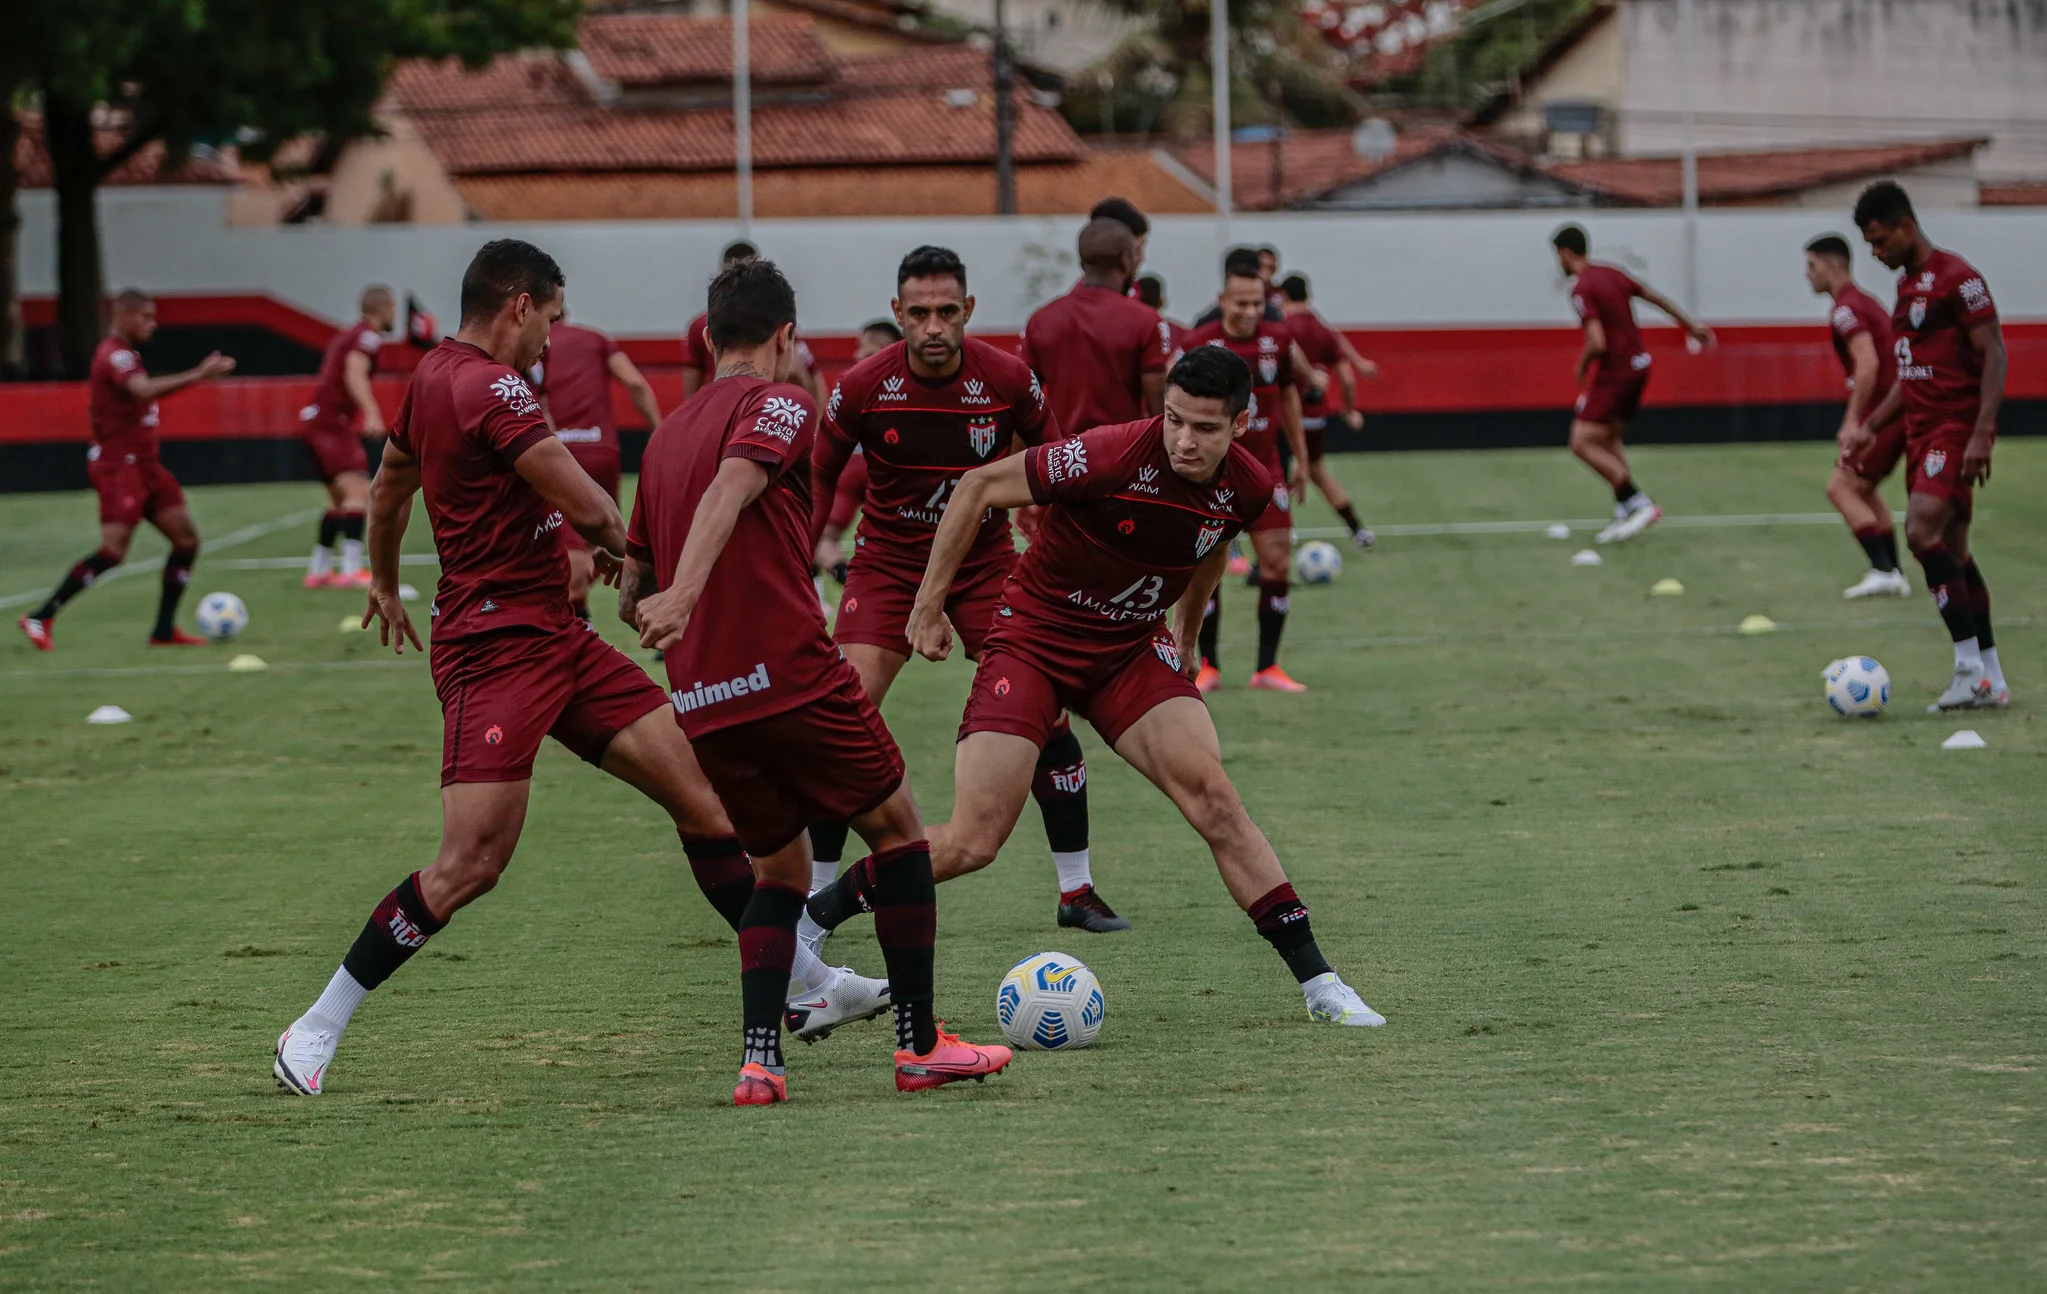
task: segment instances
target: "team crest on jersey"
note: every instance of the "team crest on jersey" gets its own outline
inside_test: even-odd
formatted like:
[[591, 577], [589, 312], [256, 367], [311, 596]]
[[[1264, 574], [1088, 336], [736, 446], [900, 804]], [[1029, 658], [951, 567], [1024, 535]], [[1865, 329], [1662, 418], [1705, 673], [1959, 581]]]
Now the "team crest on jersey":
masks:
[[1927, 453], [1925, 457], [1924, 473], [1926, 477], [1930, 479], [1938, 476], [1943, 469], [1946, 461], [1946, 455], [1944, 450], [1935, 449]]
[[1078, 440], [1067, 440], [1053, 446], [1045, 459], [1045, 472], [1048, 483], [1053, 484], [1087, 475], [1088, 470], [1085, 444]]
[[1927, 314], [1927, 302], [1922, 298], [1913, 301], [1908, 311], [1908, 316], [1912, 329], [1917, 330], [1922, 326]]
[[1195, 540], [1195, 554], [1197, 558], [1205, 557], [1221, 539], [1225, 528], [1221, 521], [1205, 522], [1199, 527]]
[[1277, 383], [1278, 373], [1278, 362], [1276, 356], [1268, 355], [1261, 355], [1259, 361], [1260, 384], [1269, 386]]
[[1176, 643], [1166, 638], [1161, 637], [1151, 640], [1156, 655], [1163, 663], [1176, 672], [1182, 671], [1183, 667], [1181, 654]]
[[972, 419], [968, 422], [968, 432], [971, 447], [978, 457], [986, 458], [995, 447], [997, 439], [997, 424], [991, 416]]

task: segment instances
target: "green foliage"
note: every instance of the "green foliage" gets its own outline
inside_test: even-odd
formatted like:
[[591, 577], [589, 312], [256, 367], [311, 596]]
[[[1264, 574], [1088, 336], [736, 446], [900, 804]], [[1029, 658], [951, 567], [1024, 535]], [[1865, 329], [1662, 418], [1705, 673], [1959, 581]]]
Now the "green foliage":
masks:
[[1593, 8], [1597, 0], [1527, 0], [1517, 6], [1498, 8], [1497, 15], [1466, 23], [1454, 37], [1429, 51], [1421, 70], [1409, 76], [1389, 81], [1382, 89], [1417, 105], [1465, 110], [1480, 106], [1526, 68], [1550, 44]]

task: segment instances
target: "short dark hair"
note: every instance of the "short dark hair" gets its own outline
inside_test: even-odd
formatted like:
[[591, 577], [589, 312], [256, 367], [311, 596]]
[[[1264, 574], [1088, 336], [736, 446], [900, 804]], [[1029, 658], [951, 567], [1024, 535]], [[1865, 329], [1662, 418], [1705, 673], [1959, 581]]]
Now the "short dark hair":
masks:
[[1858, 197], [1853, 213], [1853, 222], [1859, 231], [1872, 222], [1893, 227], [1905, 219], [1917, 219], [1909, 198], [1902, 186], [1891, 180], [1881, 180], [1868, 185]]
[[1222, 399], [1227, 413], [1232, 418], [1249, 407], [1253, 388], [1251, 373], [1244, 361], [1228, 348], [1214, 345], [1200, 345], [1187, 350], [1173, 366], [1167, 376], [1167, 386], [1178, 388], [1190, 396]]
[[1254, 249], [1260, 256], [1271, 255], [1277, 264], [1280, 258], [1278, 247], [1272, 244], [1259, 244]]
[[960, 257], [950, 249], [929, 245], [914, 248], [899, 264], [897, 280], [898, 291], [911, 278], [952, 276], [956, 278], [963, 293], [967, 287], [966, 267]]
[[1150, 228], [1148, 220], [1132, 202], [1119, 196], [1111, 196], [1098, 201], [1088, 214], [1091, 221], [1098, 219], [1113, 219], [1129, 228], [1134, 237], [1143, 238], [1148, 234]]
[[1309, 284], [1306, 276], [1298, 272], [1293, 272], [1280, 282], [1279, 289], [1288, 300], [1296, 303], [1305, 302], [1309, 299]]
[[1138, 277], [1135, 284], [1137, 298], [1145, 304], [1156, 310], [1164, 307], [1165, 296], [1163, 279], [1155, 274], [1145, 274]]
[[742, 260], [758, 258], [758, 249], [749, 242], [741, 240], [729, 244], [722, 253], [720, 260], [721, 268]]
[[1228, 251], [1223, 260], [1223, 275], [1225, 279], [1233, 277], [1260, 277], [1260, 268], [1257, 249], [1239, 246]]
[[1814, 239], [1804, 247], [1806, 252], [1839, 260], [1845, 263], [1852, 262], [1852, 251], [1846, 239], [1837, 234], [1825, 234]]
[[796, 300], [792, 286], [774, 263], [760, 259], [746, 259], [727, 266], [713, 279], [708, 292], [707, 325], [712, 349], [722, 351], [742, 346], [758, 346], [767, 343], [782, 326], [796, 322]]
[[535, 245], [521, 240], [506, 238], [489, 241], [476, 253], [463, 276], [460, 298], [461, 317], [464, 323], [491, 320], [506, 303], [523, 292], [537, 303], [552, 301], [565, 285], [565, 276], [555, 260]]
[[137, 309], [153, 301], [152, 295], [138, 288], [131, 287], [121, 290], [114, 298], [114, 305], [118, 308], [126, 310]]
[[1580, 225], [1568, 224], [1558, 229], [1552, 236], [1551, 240], [1553, 247], [1580, 255], [1586, 255], [1589, 251], [1589, 239], [1586, 232]]
[[860, 335], [878, 333], [887, 337], [892, 342], [903, 340], [903, 332], [892, 320], [878, 318], [863, 325], [859, 331]]

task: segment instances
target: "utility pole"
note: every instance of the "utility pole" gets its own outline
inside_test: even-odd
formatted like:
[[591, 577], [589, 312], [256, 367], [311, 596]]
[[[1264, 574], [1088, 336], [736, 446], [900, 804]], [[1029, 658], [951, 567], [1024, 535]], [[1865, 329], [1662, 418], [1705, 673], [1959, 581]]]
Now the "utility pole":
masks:
[[754, 217], [751, 136], [749, 0], [732, 0], [733, 90], [737, 200], [737, 219], [742, 237], [750, 237]]
[[994, 13], [995, 32], [992, 56], [996, 161], [997, 212], [1001, 215], [1016, 215], [1016, 199], [1013, 150], [1015, 119], [1012, 60], [1007, 37], [1005, 0], [995, 0]]
[[1699, 309], [1698, 240], [1698, 208], [1699, 204], [1696, 137], [1694, 119], [1694, 0], [1679, 0], [1678, 7], [1682, 135], [1681, 150], [1684, 262], [1684, 306], [1696, 314]]
[[1229, 36], [1227, 0], [1208, 0], [1210, 8], [1210, 39], [1215, 183], [1220, 231], [1223, 241], [1227, 243], [1233, 203], [1232, 193]]

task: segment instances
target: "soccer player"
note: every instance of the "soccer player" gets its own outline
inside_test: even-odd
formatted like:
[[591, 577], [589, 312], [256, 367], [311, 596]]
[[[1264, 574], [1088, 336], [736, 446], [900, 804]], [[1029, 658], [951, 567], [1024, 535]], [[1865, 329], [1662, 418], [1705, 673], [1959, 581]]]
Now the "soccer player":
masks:
[[1171, 332], [1151, 308], [1126, 294], [1138, 264], [1137, 242], [1124, 224], [1106, 217], [1090, 221], [1078, 236], [1078, 254], [1084, 277], [1072, 290], [1038, 308], [1027, 320], [1021, 343], [1021, 356], [1044, 383], [1047, 401], [1058, 426], [1067, 433], [1156, 415], [1162, 410], [1164, 374], [1173, 351]]
[[[690, 322], [684, 341], [684, 359], [682, 371], [684, 398], [689, 398], [704, 384], [712, 370], [711, 354], [703, 335], [708, 316], [700, 313]], [[796, 380], [820, 402], [825, 399], [826, 387], [813, 354], [800, 337], [796, 344]], [[741, 260], [757, 258], [759, 252], [752, 244], [741, 241], [728, 245], [721, 256], [721, 270]]]
[[[1240, 358], [1221, 348], [1197, 347], [1178, 360], [1168, 376], [1164, 416], [1083, 433], [974, 470], [962, 479], [935, 540], [909, 628], [919, 653], [935, 661], [948, 655], [954, 633], [946, 612], [954, 576], [974, 544], [982, 510], [1037, 504], [1047, 508], [1040, 533], [1008, 581], [965, 710], [956, 752], [954, 816], [931, 832], [935, 876], [943, 880], [986, 866], [1018, 820], [1043, 745], [1067, 709], [1084, 716], [1114, 749], [1165, 793], [1208, 844], [1230, 894], [1296, 975], [1312, 1018], [1357, 1027], [1384, 1023], [1332, 969], [1315, 944], [1306, 909], [1223, 771], [1216, 730], [1185, 669], [1208, 594], [1221, 578], [1227, 538], [1262, 514], [1274, 484], [1257, 458], [1238, 443], [1248, 432], [1252, 377]], [[835, 926], [859, 906], [851, 874], [809, 902], [821, 923]]]
[[[1280, 667], [1277, 657], [1290, 601], [1292, 502], [1304, 495], [1309, 461], [1303, 428], [1292, 331], [1283, 318], [1276, 322], [1266, 317], [1264, 287], [1253, 262], [1234, 252], [1226, 262], [1224, 287], [1218, 298], [1218, 321], [1196, 328], [1188, 340], [1188, 354], [1203, 346], [1224, 348], [1238, 356], [1255, 376], [1242, 447], [1262, 464], [1270, 481], [1263, 509], [1247, 527], [1257, 563], [1259, 636], [1258, 661], [1249, 681], [1250, 688], [1293, 693], [1307, 690]], [[1200, 631], [1200, 667], [1196, 682], [1204, 693], [1219, 687], [1219, 588], [1210, 600]], [[1293, 458], [1291, 478], [1281, 468], [1278, 448], [1283, 435]]]
[[[1371, 548], [1376, 538], [1360, 521], [1350, 495], [1325, 465], [1325, 430], [1332, 411], [1343, 418], [1352, 431], [1361, 431], [1364, 419], [1357, 405], [1357, 379], [1377, 377], [1377, 364], [1361, 356], [1341, 333], [1329, 328], [1309, 304], [1310, 289], [1306, 276], [1295, 272], [1281, 282], [1281, 302], [1298, 349], [1313, 367], [1314, 376], [1302, 396], [1303, 431], [1308, 453], [1309, 477], [1349, 529], [1358, 548]], [[1342, 405], [1333, 411], [1328, 398], [1331, 377], [1341, 390]]]
[[1638, 297], [1672, 317], [1699, 346], [1711, 345], [1714, 334], [1663, 296], [1641, 284], [1617, 267], [1588, 259], [1589, 240], [1583, 227], [1568, 224], [1553, 234], [1551, 242], [1564, 273], [1574, 278], [1571, 300], [1585, 336], [1575, 373], [1581, 386], [1568, 438], [1572, 452], [1613, 487], [1614, 520], [1594, 538], [1600, 544], [1633, 539], [1658, 521], [1663, 513], [1632, 479], [1624, 446], [1624, 431], [1638, 410], [1652, 363], [1634, 319], [1632, 301]]
[[[577, 462], [616, 503], [621, 479], [620, 447], [610, 387], [614, 381], [623, 388], [650, 432], [662, 419], [651, 385], [609, 335], [593, 328], [568, 322], [565, 316], [551, 327], [545, 357], [535, 365], [536, 391], [546, 419]], [[562, 531], [569, 554], [569, 599], [575, 615], [590, 620], [587, 599], [594, 572], [590, 550], [573, 528]]]
[[1109, 196], [1098, 201], [1089, 211], [1089, 220], [1111, 219], [1125, 226], [1135, 239], [1138, 266], [1143, 263], [1150, 228], [1148, 219], [1135, 204], [1120, 196]]
[[441, 569], [432, 615], [430, 668], [444, 715], [443, 835], [432, 865], [411, 874], [379, 902], [320, 997], [278, 1039], [272, 1070], [279, 1084], [300, 1095], [317, 1095], [354, 1010], [463, 908], [492, 889], [511, 860], [525, 820], [533, 760], [545, 735], [645, 794], [670, 813], [701, 889], [736, 929], [755, 889], [751, 866], [655, 682], [568, 610], [566, 553], [556, 531], [572, 526], [589, 542], [599, 578], [615, 579], [627, 537], [617, 507], [552, 434], [522, 373], [539, 357], [560, 309], [563, 276], [553, 259], [529, 243], [504, 238], [483, 245], [462, 277], [460, 330], [420, 360], [392, 428], [370, 498], [368, 535], [373, 580], [362, 625], [378, 620], [381, 641], [397, 650], [422, 647], [397, 590], [398, 557], [414, 494], [423, 490]]
[[932, 1010], [936, 906], [928, 844], [897, 746], [854, 671], [834, 645], [809, 582], [812, 504], [809, 460], [819, 418], [809, 392], [793, 384], [795, 294], [774, 264], [753, 258], [727, 267], [710, 286], [708, 315], [715, 379], [663, 421], [647, 447], [631, 528], [620, 615], [638, 626], [643, 646], [660, 646], [679, 720], [755, 862], [758, 880], [739, 927], [743, 991], [743, 1058], [734, 1104], [770, 1104], [787, 1099], [780, 1034], [811, 862], [806, 823], [818, 819], [850, 821], [873, 852], [847, 874], [875, 921], [894, 993], [897, 1089], [918, 1090], [998, 1072], [1012, 1059], [1007, 1047], [970, 1045], [938, 1029]]
[[1879, 488], [1904, 455], [1905, 436], [1904, 420], [1894, 416], [1880, 429], [1866, 423], [1896, 381], [1896, 365], [1888, 312], [1854, 282], [1850, 245], [1840, 236], [1828, 233], [1805, 246], [1807, 281], [1815, 293], [1831, 298], [1829, 337], [1847, 376], [1848, 403], [1836, 438], [1841, 450], [1827, 486], [1827, 494], [1870, 560], [1867, 575], [1844, 592], [1846, 599], [1909, 595], [1911, 586], [1899, 566], [1895, 529], [1889, 507], [1882, 499]]
[[[865, 496], [868, 476], [865, 454], [857, 450], [840, 476], [816, 550], [815, 565], [843, 586], [850, 571], [842, 545], [844, 534], [854, 519]], [[891, 320], [878, 319], [864, 325], [857, 337], [853, 359], [856, 364], [903, 340], [901, 329]]]
[[[1248, 276], [1258, 279], [1260, 286], [1261, 315], [1267, 321], [1277, 324], [1286, 323], [1286, 317], [1273, 295], [1266, 277], [1268, 263], [1276, 266], [1276, 260], [1268, 261], [1266, 255], [1257, 249], [1239, 246], [1226, 253], [1224, 261], [1224, 273], [1226, 278], [1233, 276]], [[1223, 313], [1218, 305], [1211, 305], [1193, 322], [1193, 328], [1197, 329], [1216, 323]]]
[[1921, 228], [1906, 192], [1894, 182], [1880, 181], [1863, 190], [1854, 209], [1854, 222], [1879, 262], [1901, 273], [1891, 326], [1898, 381], [1867, 421], [1880, 428], [1902, 408], [1907, 436], [1908, 494], [1906, 537], [1952, 638], [1955, 664], [1952, 680], [1930, 709], [2005, 708], [2012, 702], [1992, 637], [1989, 592], [1969, 544], [1975, 485], [1988, 483], [1998, 415], [2004, 395], [2007, 359], [1997, 311], [1982, 275], [1959, 256], [1934, 246]]
[[146, 518], [172, 546], [163, 566], [157, 619], [148, 640], [151, 645], [204, 645], [205, 639], [184, 632], [174, 619], [199, 549], [199, 537], [177, 478], [159, 461], [157, 400], [200, 382], [231, 373], [236, 361], [215, 351], [191, 369], [159, 377], [148, 376], [135, 350], [149, 341], [157, 329], [156, 304], [148, 294], [129, 288], [114, 299], [108, 335], [98, 344], [88, 374], [88, 410], [93, 443], [87, 455], [88, 477], [98, 495], [101, 542], [97, 550], [75, 564], [45, 602], [17, 623], [37, 650], [53, 650], [52, 623], [59, 611], [76, 595], [125, 559], [137, 524]]
[[[369, 380], [376, 368], [384, 334], [390, 331], [396, 319], [397, 299], [389, 287], [374, 284], [361, 292], [359, 319], [330, 339], [322, 358], [311, 403], [300, 410], [300, 435], [310, 450], [331, 502], [322, 517], [303, 583], [305, 588], [366, 588], [371, 579], [363, 564], [364, 514], [369, 491], [368, 463], [363, 444], [363, 436], [383, 437], [387, 430]], [[340, 551], [340, 571], [333, 571], [337, 538]]]
[[1143, 274], [1138, 277], [1133, 286], [1132, 295], [1159, 314], [1160, 320], [1169, 330], [1174, 355], [1184, 349], [1190, 329], [1165, 315], [1166, 301], [1164, 280], [1155, 274]]

